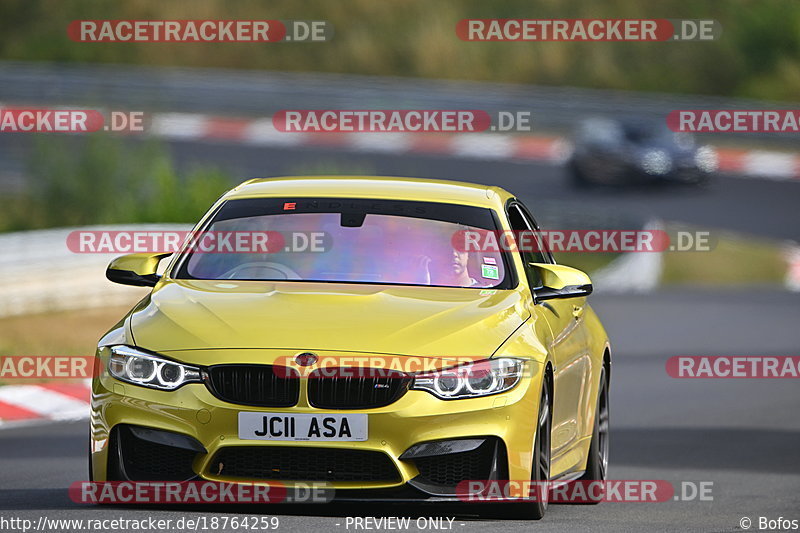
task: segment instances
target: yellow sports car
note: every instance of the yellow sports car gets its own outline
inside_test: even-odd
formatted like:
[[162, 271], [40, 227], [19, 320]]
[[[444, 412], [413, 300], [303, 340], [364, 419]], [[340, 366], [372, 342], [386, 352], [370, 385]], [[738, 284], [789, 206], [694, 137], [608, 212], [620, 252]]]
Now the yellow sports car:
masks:
[[106, 277], [118, 283], [154, 287], [98, 344], [99, 372], [93, 383], [91, 429], [90, 472], [91, 480], [203, 480], [245, 483], [321, 484], [334, 490], [336, 499], [437, 501], [464, 500], [465, 481], [502, 482], [522, 489], [501, 503], [513, 515], [541, 518], [548, 498], [533, 496], [536, 483], [605, 480], [608, 460], [608, 419], [611, 354], [607, 334], [586, 299], [593, 289], [585, 273], [556, 263], [545, 247], [493, 246], [491, 236], [539, 231], [526, 206], [502, 188], [450, 181], [376, 177], [291, 177], [249, 180], [223, 195], [197, 225], [192, 238], [159, 269], [164, 253], [125, 255], [110, 263]]

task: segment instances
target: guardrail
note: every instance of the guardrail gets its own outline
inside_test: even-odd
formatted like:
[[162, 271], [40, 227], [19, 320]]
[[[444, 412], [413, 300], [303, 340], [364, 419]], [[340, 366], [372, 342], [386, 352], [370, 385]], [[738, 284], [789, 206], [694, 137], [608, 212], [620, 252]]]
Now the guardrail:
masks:
[[[78, 228], [63, 228], [0, 234], [0, 249], [4, 250], [0, 258], [0, 317], [45, 312], [129, 304], [147, 293], [147, 289], [124, 286], [112, 283], [105, 278], [105, 270], [110, 260], [121, 254], [76, 254], [67, 248], [67, 235], [72, 231], [80, 229], [100, 229], [100, 226]], [[134, 225], [102, 226], [103, 230], [113, 231], [190, 230], [192, 225], [174, 224]]]

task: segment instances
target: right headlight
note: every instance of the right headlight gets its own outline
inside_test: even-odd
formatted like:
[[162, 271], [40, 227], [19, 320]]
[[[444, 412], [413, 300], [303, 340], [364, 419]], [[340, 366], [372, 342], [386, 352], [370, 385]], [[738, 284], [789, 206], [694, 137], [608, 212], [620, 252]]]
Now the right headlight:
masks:
[[174, 390], [187, 383], [194, 382], [201, 382], [201, 376], [199, 368], [164, 359], [153, 354], [125, 345], [112, 346], [108, 366], [109, 373], [114, 377], [122, 381], [146, 387], [164, 390]]
[[649, 174], [658, 175], [663, 175], [668, 173], [672, 168], [673, 164], [672, 159], [666, 151], [658, 149], [654, 149], [650, 150], [647, 150], [643, 155], [640, 163], [643, 170]]
[[457, 399], [470, 398], [494, 394], [506, 391], [514, 387], [519, 381], [522, 375], [524, 364], [523, 360], [508, 358], [497, 358], [484, 360], [458, 366], [415, 375], [411, 388], [417, 390], [423, 390], [443, 399]]

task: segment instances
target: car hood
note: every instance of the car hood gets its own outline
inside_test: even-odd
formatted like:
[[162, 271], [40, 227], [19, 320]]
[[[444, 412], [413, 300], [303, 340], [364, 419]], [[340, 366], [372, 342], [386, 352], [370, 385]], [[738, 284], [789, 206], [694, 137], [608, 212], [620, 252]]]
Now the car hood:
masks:
[[686, 157], [692, 157], [697, 151], [698, 147], [694, 144], [687, 146], [681, 146], [674, 142], [667, 140], [654, 140], [649, 142], [643, 143], [632, 144], [632, 148], [635, 153], [640, 156], [654, 150], [659, 150], [664, 152], [668, 155], [675, 158]]
[[131, 314], [129, 323], [132, 336], [137, 346], [154, 351], [168, 351], [202, 349], [247, 349], [333, 350], [352, 352], [441, 356], [489, 356], [529, 317], [518, 290], [484, 290], [474, 289], [289, 282], [171, 280], [160, 284]]

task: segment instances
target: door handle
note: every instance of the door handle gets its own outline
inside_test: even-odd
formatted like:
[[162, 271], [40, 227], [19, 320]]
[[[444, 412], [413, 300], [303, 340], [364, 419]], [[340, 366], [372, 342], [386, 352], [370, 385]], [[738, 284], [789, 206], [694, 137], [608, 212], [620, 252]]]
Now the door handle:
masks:
[[576, 320], [580, 319], [583, 314], [584, 310], [584, 306], [579, 306], [575, 305], [572, 312], [573, 316]]

